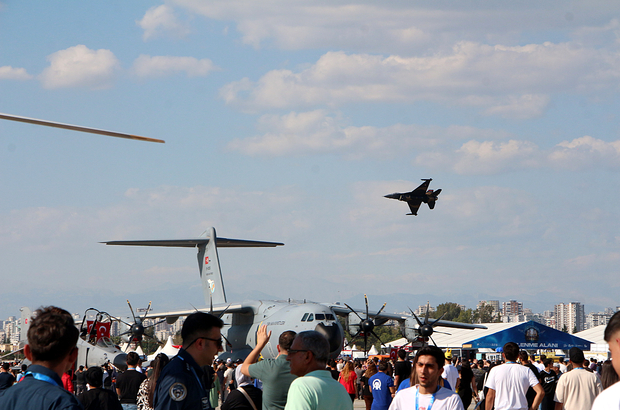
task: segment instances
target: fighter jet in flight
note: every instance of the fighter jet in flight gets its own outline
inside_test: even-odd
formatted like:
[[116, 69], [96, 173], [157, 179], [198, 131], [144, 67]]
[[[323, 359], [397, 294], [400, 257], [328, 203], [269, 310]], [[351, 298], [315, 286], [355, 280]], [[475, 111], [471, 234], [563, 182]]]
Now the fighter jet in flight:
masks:
[[385, 195], [386, 198], [395, 199], [407, 202], [412, 212], [406, 215], [412, 215], [417, 216], [417, 212], [422, 202], [427, 203], [430, 209], [434, 209], [435, 203], [438, 199], [438, 195], [443, 190], [439, 189], [435, 191], [427, 189], [432, 179], [421, 179], [425, 182], [411, 192], [403, 193], [396, 193]]

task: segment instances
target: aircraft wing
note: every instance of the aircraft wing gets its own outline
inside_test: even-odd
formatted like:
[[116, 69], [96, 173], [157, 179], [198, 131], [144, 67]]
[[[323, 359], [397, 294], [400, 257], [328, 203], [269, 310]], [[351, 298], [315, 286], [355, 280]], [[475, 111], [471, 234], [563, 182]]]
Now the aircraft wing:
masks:
[[[158, 240], [124, 240], [100, 242], [109, 245], [140, 246], [182, 247], [195, 247], [199, 245], [208, 243], [212, 238], [203, 237], [201, 238], [188, 239]], [[223, 247], [274, 247], [284, 245], [284, 243], [233, 239], [218, 237], [216, 239], [218, 248]]]
[[426, 193], [430, 184], [431, 180], [432, 179], [426, 179], [422, 184], [412, 191], [410, 192], [413, 194], [417, 194], [422, 195]]
[[[381, 313], [378, 315], [372, 312], [369, 312], [369, 316], [375, 320], [375, 325], [381, 325], [390, 320], [394, 320], [401, 323], [410, 318], [412, 318], [412, 316], [400, 314]], [[441, 320], [435, 323], [432, 327], [445, 327], [465, 329], [487, 329], [486, 326], [479, 324], [473, 324]], [[336, 315], [346, 317], [351, 311], [346, 306], [331, 304], [330, 306]], [[363, 309], [356, 309], [357, 312], [363, 315]], [[433, 323], [435, 319], [429, 319]], [[419, 319], [423, 321], [423, 318]]]
[[223, 313], [253, 313], [253, 307], [237, 303], [235, 304], [221, 304], [213, 306], [212, 311], [210, 307], [206, 307], [184, 310], [165, 312], [155, 312], [147, 314], [144, 318], [150, 319], [165, 318], [175, 319], [179, 317], [186, 316], [198, 311], [207, 313], [211, 313], [217, 316]]
[[407, 203], [409, 206], [412, 215], [417, 215], [417, 211], [418, 211], [422, 201], [420, 200], [422, 199], [416, 199], [414, 200], [408, 201]]

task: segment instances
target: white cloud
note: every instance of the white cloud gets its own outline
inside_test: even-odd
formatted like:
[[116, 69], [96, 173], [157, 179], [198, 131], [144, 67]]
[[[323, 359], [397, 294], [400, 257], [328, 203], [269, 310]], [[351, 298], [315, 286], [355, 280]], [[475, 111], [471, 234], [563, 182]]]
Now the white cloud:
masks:
[[198, 59], [191, 57], [155, 56], [141, 55], [134, 61], [133, 70], [139, 77], [161, 77], [171, 75], [180, 72], [185, 72], [188, 77], [207, 76], [211, 71], [219, 69], [208, 59]]
[[580, 170], [597, 168], [616, 169], [620, 168], [620, 140], [608, 142], [588, 136], [584, 136], [570, 141], [563, 141], [548, 150], [543, 150], [532, 142], [512, 139], [507, 142], [470, 140], [454, 151], [448, 146], [439, 146], [436, 150], [423, 153], [415, 157], [414, 164], [433, 169], [442, 169], [451, 168], [454, 172], [465, 175], [496, 174], [522, 169], [543, 168], [561, 168], [573, 170]]
[[247, 155], [258, 156], [310, 155], [314, 154], [333, 153], [340, 154], [352, 159], [369, 158], [387, 158], [407, 155], [414, 151], [431, 149], [448, 141], [455, 141], [472, 138], [485, 138], [504, 139], [508, 137], [509, 133], [464, 126], [452, 126], [445, 128], [434, 126], [407, 125], [399, 124], [382, 128], [370, 126], [351, 126], [337, 113], [331, 116], [325, 109], [306, 112], [294, 112], [284, 115], [262, 115], [258, 122], [258, 128], [263, 134], [243, 139], [235, 139], [228, 144], [228, 148]]
[[33, 77], [23, 68], [15, 68], [11, 66], [0, 66], [0, 80], [27, 80]]
[[310, 67], [296, 72], [287, 69], [271, 70], [254, 83], [246, 78], [223, 86], [219, 93], [226, 102], [246, 110], [300, 107], [322, 105], [336, 105], [354, 102], [397, 102], [434, 101], [443, 103], [481, 107], [485, 113], [516, 118], [527, 118], [540, 115], [549, 101], [549, 94], [559, 92], [588, 92], [605, 89], [617, 90], [620, 74], [620, 53], [580, 48], [567, 44], [544, 43], [513, 47], [485, 45], [464, 41], [455, 45], [449, 52], [423, 57], [382, 56], [365, 54], [347, 54], [343, 52], [328, 52]]
[[548, 155], [548, 160], [551, 165], [574, 170], [597, 167], [616, 168], [620, 168], [620, 140], [610, 142], [606, 142], [589, 136], [585, 136], [569, 141], [564, 141], [558, 144]]
[[184, 37], [189, 34], [190, 30], [186, 23], [180, 21], [175, 14], [171, 6], [165, 5], [156, 6], [149, 9], [141, 20], [136, 22], [144, 31], [143, 38], [145, 41], [162, 36], [165, 32], [169, 33], [178, 38]]
[[120, 67], [119, 62], [112, 52], [106, 49], [92, 50], [83, 45], [78, 45], [53, 53], [46, 58], [50, 62], [50, 66], [43, 71], [39, 77], [44, 87], [50, 89], [72, 87], [85, 87], [93, 89], [99, 89], [108, 88], [112, 85], [112, 81], [116, 72]]
[[354, 50], [361, 52], [383, 52], [409, 54], [448, 47], [464, 38], [479, 42], [516, 44], [523, 39], [522, 32], [552, 31], [568, 35], [582, 25], [596, 27], [603, 25], [618, 13], [619, 6], [613, 2], [601, 0], [583, 1], [572, 1], [570, 5], [571, 15], [578, 16], [578, 24], [566, 18], [567, 6], [563, 3], [489, 3], [479, 2], [474, 4], [436, 3], [425, 3], [394, 1], [353, 3], [345, 1], [277, 0], [258, 2], [250, 0], [173, 0], [176, 5], [208, 18], [223, 21], [235, 21], [244, 43], [257, 48], [266, 44], [285, 49], [319, 49], [324, 48]]

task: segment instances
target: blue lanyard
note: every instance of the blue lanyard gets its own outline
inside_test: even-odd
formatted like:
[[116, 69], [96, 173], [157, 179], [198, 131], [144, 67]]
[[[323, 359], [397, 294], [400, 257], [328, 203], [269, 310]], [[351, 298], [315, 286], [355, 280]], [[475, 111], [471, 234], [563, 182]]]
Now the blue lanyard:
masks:
[[[197, 374], [194, 368], [188, 362], [187, 364], [188, 366], [196, 378], [203, 392], [205, 391], [200, 379]], [[184, 358], [178, 355], [176, 356], [178, 357], [185, 362]]]
[[[435, 392], [432, 394], [431, 399], [428, 406], [426, 410], [431, 410], [433, 403], [434, 403], [436, 394], [440, 387], [438, 386]], [[418, 389], [416, 391], [416, 395], [415, 406], [416, 410], [419, 410], [419, 386]]]
[[37, 380], [43, 381], [49, 383], [58, 387], [61, 387], [52, 377], [45, 375], [41, 373], [34, 373], [29, 371], [25, 373], [24, 377], [31, 375]]

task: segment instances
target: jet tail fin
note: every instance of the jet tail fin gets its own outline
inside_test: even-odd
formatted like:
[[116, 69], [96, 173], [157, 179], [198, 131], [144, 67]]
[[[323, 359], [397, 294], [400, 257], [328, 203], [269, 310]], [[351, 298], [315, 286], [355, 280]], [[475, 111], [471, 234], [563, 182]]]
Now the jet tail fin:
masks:
[[211, 227], [196, 239], [166, 240], [142, 240], [116, 241], [102, 242], [108, 245], [147, 246], [178, 247], [198, 247], [198, 252], [197, 257], [206, 305], [215, 304], [222, 304], [227, 302], [218, 258], [217, 247], [273, 247], [285, 245], [283, 243], [234, 239], [216, 237], [215, 228]]
[[23, 307], [19, 309], [21, 313], [20, 322], [20, 347], [27, 343], [27, 335], [31, 320], [32, 316], [32, 310], [28, 307]]

